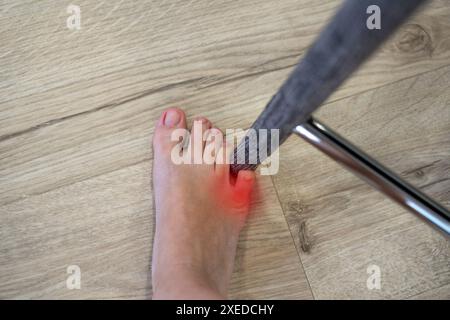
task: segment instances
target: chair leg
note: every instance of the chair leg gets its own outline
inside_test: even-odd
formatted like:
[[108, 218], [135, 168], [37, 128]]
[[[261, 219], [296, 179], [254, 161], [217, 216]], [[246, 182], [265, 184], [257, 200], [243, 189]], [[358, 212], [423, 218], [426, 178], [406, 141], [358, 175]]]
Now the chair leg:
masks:
[[329, 128], [312, 117], [309, 121], [295, 127], [293, 132], [314, 146], [377, 189], [389, 197], [429, 223], [446, 235], [450, 235], [450, 212], [445, 208], [435, 201], [404, 181], [398, 176]]

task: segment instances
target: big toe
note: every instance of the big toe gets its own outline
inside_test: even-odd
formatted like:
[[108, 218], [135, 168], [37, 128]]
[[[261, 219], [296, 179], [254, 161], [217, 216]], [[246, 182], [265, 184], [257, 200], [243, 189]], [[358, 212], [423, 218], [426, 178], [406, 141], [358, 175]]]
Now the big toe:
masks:
[[184, 113], [181, 109], [177, 108], [169, 108], [163, 112], [156, 125], [154, 134], [153, 139], [153, 146], [156, 153], [167, 153], [176, 148], [181, 149], [184, 141], [187, 137], [186, 135], [187, 131], [186, 126], [186, 118]]

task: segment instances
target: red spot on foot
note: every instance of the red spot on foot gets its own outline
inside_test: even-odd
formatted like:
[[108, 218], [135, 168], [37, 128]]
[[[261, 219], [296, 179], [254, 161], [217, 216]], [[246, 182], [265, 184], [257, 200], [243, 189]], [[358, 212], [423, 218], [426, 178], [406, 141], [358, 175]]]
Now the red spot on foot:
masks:
[[[217, 182], [215, 189], [215, 194], [217, 194], [219, 203], [225, 208], [229, 209], [248, 209], [250, 205], [252, 198], [252, 192], [254, 185], [255, 177], [253, 172], [243, 172], [237, 177], [230, 177], [231, 182], [225, 181], [221, 182]], [[234, 212], [234, 210], [229, 211]]]
[[239, 186], [238, 187], [236, 186], [232, 187], [231, 196], [233, 202], [237, 204], [248, 205], [250, 204], [251, 192], [253, 185], [253, 181], [241, 181]]

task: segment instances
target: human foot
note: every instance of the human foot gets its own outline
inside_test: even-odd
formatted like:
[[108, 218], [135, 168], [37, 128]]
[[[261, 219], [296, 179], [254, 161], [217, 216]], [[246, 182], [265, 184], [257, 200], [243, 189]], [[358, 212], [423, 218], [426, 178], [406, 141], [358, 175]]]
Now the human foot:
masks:
[[[156, 213], [156, 229], [153, 249], [152, 270], [153, 299], [192, 299], [225, 298], [234, 263], [235, 253], [239, 234], [248, 212], [250, 195], [254, 181], [254, 173], [250, 171], [241, 171], [235, 181], [230, 177], [229, 164], [225, 163], [231, 148], [226, 148], [221, 131], [213, 127], [209, 120], [202, 118], [195, 121], [189, 143], [183, 148], [181, 143], [171, 140], [171, 135], [176, 129], [186, 129], [186, 117], [181, 109], [172, 108], [165, 111], [156, 125], [153, 142], [154, 154], [153, 179]], [[172, 156], [177, 154], [188, 155], [193, 154], [199, 144], [201, 152], [205, 157], [214, 160], [201, 164], [175, 164]], [[208, 136], [213, 138], [206, 141], [201, 138]]]

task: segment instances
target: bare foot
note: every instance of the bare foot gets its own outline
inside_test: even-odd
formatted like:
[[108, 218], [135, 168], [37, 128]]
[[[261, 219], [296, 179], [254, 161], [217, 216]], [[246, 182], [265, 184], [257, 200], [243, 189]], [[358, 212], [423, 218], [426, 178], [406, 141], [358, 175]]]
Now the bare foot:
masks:
[[[183, 110], [172, 108], [165, 111], [156, 125], [153, 142], [154, 156], [153, 178], [156, 210], [156, 230], [153, 250], [152, 271], [153, 299], [206, 299], [225, 298], [233, 267], [238, 237], [248, 212], [250, 195], [255, 177], [252, 171], [241, 171], [234, 183], [230, 176], [229, 165], [223, 162], [231, 148], [226, 148], [224, 142], [218, 152], [211, 152], [213, 159], [212, 164], [175, 164], [170, 157], [174, 149], [182, 153], [193, 152], [195, 143], [203, 139], [202, 135], [214, 134], [222, 143], [223, 137], [220, 130], [213, 128], [209, 120], [200, 118], [195, 122], [201, 129], [195, 130], [187, 146], [180, 151], [178, 142], [171, 141], [171, 134], [175, 129], [186, 128], [186, 120]], [[200, 143], [200, 151], [206, 154], [213, 141]]]

